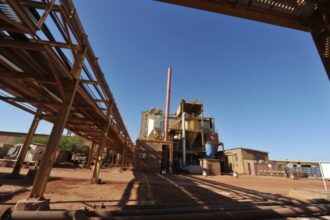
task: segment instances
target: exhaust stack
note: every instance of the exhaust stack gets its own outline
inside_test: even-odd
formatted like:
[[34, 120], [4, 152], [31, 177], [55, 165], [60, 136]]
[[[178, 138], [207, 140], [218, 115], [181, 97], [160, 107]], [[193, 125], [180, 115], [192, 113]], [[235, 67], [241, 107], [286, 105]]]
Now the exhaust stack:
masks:
[[166, 107], [165, 116], [164, 135], [164, 141], [168, 141], [168, 133], [169, 115], [170, 102], [171, 88], [171, 84], [172, 72], [172, 68], [170, 67], [169, 66], [168, 71], [167, 85], [166, 98]]

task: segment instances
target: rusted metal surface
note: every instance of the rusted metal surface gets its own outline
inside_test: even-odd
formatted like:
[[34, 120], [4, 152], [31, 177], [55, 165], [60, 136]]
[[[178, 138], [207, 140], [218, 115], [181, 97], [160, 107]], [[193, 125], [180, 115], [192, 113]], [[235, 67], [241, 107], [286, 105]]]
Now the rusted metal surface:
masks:
[[73, 65], [70, 72], [73, 79], [73, 82], [67, 84], [65, 88], [63, 88], [63, 99], [61, 104], [58, 110], [58, 113], [48, 141], [45, 153], [43, 157], [35, 179], [32, 187], [30, 197], [33, 198], [42, 198], [47, 184], [51, 169], [56, 157], [56, 152], [68, 118], [78, 89], [79, 82], [79, 78], [81, 73], [82, 65], [83, 60], [86, 54], [86, 47], [84, 46], [77, 54]]
[[[123, 121], [118, 108], [84, 30], [72, 1], [68, 0], [57, 1], [53, 0], [32, 1], [20, 0], [0, 0], [0, 99], [32, 114], [41, 114], [44, 119], [54, 124], [47, 146], [46, 150], [32, 188], [30, 197], [35, 198], [43, 197], [60, 139], [65, 128], [78, 135], [106, 147], [121, 149], [132, 149], [133, 145]], [[106, 134], [102, 131], [107, 127]]]
[[170, 104], [171, 86], [172, 73], [172, 69], [170, 66], [168, 69], [167, 85], [166, 96], [166, 107], [165, 116], [164, 135], [164, 141], [168, 141], [168, 128], [169, 118]]
[[88, 159], [86, 164], [86, 168], [90, 168], [93, 158], [94, 159], [93, 157], [95, 149], [96, 143], [95, 145], [95, 141], [93, 141], [90, 149], [89, 150]]
[[136, 209], [132, 208], [128, 210], [109, 211], [105, 210], [85, 211], [80, 210], [74, 211], [16, 211], [10, 212], [10, 210], [2, 216], [5, 219], [27, 219], [25, 220], [34, 219], [88, 219], [92, 218], [99, 219], [268, 219], [292, 217], [313, 216], [328, 215], [330, 212], [329, 204], [284, 205], [280, 206], [276, 205], [262, 206], [242, 205], [236, 204], [232, 206], [227, 206], [209, 209], [209, 208], [195, 206], [183, 208], [178, 207], [176, 208], [164, 208], [160, 209], [154, 208], [147, 209], [149, 208]]
[[[104, 150], [105, 145], [107, 140], [107, 135], [109, 131], [110, 127], [110, 123], [107, 123], [104, 127], [102, 133], [103, 133], [103, 137], [102, 137], [99, 145], [97, 149], [96, 154], [94, 161], [93, 174], [92, 179], [91, 181], [96, 183], [99, 182], [99, 176], [101, 164], [101, 156]], [[107, 117], [110, 117], [110, 111], [107, 112]]]
[[110, 90], [96, 57], [88, 40], [72, 1], [32, 1], [18, 0], [14, 1], [0, 1], [0, 99], [35, 115], [37, 107], [42, 107], [42, 112], [44, 119], [52, 123], [56, 121], [62, 104], [65, 100], [65, 89], [74, 82], [73, 68], [81, 68], [73, 65], [79, 51], [86, 45], [86, 55], [81, 67], [82, 69], [77, 88], [77, 92], [73, 101], [65, 128], [80, 136], [98, 143], [102, 135], [102, 129], [109, 120], [106, 116], [106, 112], [110, 110], [111, 120], [106, 144], [120, 149], [127, 144], [131, 147], [132, 143], [117, 106], [113, 95]]
[[16, 161], [12, 172], [12, 176], [16, 176], [20, 174], [20, 171], [22, 167], [24, 161], [30, 146], [32, 139], [34, 136], [40, 120], [42, 118], [41, 114], [41, 110], [42, 109], [38, 108], [35, 116], [31, 125], [28, 133], [24, 141], [24, 143], [20, 151]]
[[220, 0], [157, 0], [157, 1], [180, 5], [197, 9], [233, 16], [267, 23], [311, 33], [327, 74], [330, 80], [330, 0]]

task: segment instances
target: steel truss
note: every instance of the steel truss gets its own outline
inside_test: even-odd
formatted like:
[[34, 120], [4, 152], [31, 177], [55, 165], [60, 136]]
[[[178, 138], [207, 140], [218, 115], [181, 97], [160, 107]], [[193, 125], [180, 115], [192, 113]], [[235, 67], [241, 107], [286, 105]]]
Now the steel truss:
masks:
[[[96, 144], [102, 143], [100, 147], [110, 147], [121, 153], [125, 149], [132, 150], [133, 144], [124, 123], [114, 97], [110, 90], [100, 66], [81, 23], [76, 9], [73, 4], [72, 0], [63, 0], [59, 1], [51, 0], [30, 1], [26, 0], [0, 0], [0, 99], [23, 110], [54, 124], [42, 165], [38, 172], [30, 197], [42, 197], [48, 178], [59, 140], [65, 128], [82, 137], [92, 141]], [[29, 133], [29, 141], [35, 131], [35, 124]], [[19, 173], [20, 166], [18, 164], [15, 173]], [[28, 140], [24, 142], [24, 146], [29, 146]], [[98, 150], [101, 154], [103, 149]]]

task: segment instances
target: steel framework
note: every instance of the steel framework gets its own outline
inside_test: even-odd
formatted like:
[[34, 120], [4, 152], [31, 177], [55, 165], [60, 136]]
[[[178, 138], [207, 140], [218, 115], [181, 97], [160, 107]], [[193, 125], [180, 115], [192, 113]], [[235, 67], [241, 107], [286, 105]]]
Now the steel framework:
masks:
[[329, 79], [330, 79], [330, 0], [159, 0], [157, 1], [175, 4], [207, 11], [224, 14], [267, 23], [307, 32], [310, 32], [314, 41]]
[[[49, 122], [55, 123], [48, 143], [46, 153], [39, 170], [34, 185], [41, 185], [32, 189], [31, 197], [42, 197], [59, 139], [65, 128], [76, 134], [92, 141], [101, 147], [108, 146], [120, 152], [124, 149], [132, 149], [133, 144], [125, 126], [113, 95], [110, 90], [82, 25], [76, 10], [71, 0], [40, 0], [36, 1], [24, 0], [0, 0], [0, 99], [6, 102]], [[29, 137], [24, 145], [29, 146], [28, 142], [35, 131], [35, 127], [29, 131]], [[17, 165], [16, 173], [21, 168]], [[102, 152], [101, 148], [98, 152]]]

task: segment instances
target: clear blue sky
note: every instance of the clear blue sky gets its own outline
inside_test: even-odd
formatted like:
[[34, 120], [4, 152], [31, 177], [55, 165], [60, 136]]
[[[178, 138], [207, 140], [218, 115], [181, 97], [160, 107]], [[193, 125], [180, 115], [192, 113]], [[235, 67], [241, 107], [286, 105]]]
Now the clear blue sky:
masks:
[[[141, 112], [152, 107], [160, 107], [164, 109], [165, 100], [166, 73], [168, 65], [173, 67], [172, 101], [171, 109], [173, 113], [181, 99], [199, 99], [204, 103], [206, 115], [215, 117], [217, 129], [227, 148], [244, 146], [270, 152], [270, 159], [330, 160], [330, 85], [320, 59], [310, 35], [302, 32], [237, 18], [146, 0], [105, 0], [101, 1], [75, 0], [77, 10], [107, 79], [132, 138], [136, 139], [139, 131]], [[0, 130], [27, 131], [33, 116], [0, 102]], [[37, 130], [41, 133], [49, 133], [50, 125], [43, 122]]]

